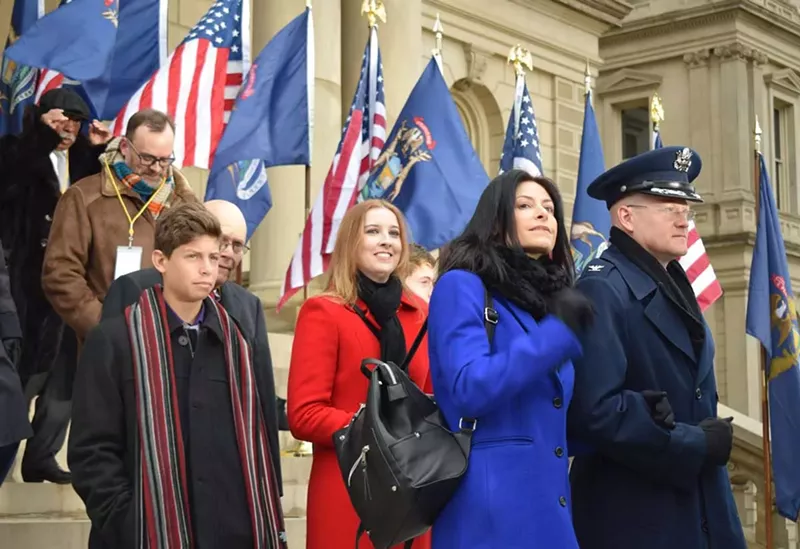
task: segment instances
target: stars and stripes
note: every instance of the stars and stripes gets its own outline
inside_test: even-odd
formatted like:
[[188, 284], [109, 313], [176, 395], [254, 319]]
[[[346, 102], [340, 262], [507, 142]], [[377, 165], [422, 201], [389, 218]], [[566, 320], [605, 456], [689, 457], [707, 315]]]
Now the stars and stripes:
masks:
[[[702, 311], [704, 311], [723, 295], [722, 288], [708, 257], [702, 240], [693, 221], [689, 221], [688, 252], [678, 261], [686, 272]], [[662, 148], [663, 144], [659, 130], [654, 130], [653, 143], [654, 148]]]
[[140, 110], [154, 108], [170, 114], [176, 122], [175, 151], [176, 165], [183, 166], [209, 167], [226, 122], [229, 116], [250, 61], [249, 41], [250, 0], [218, 0], [192, 29], [184, 40], [155, 74], [132, 97], [113, 122], [111, 128], [115, 135], [122, 135], [131, 116]]
[[346, 211], [355, 203], [368, 178], [373, 165], [383, 148], [386, 137], [386, 113], [384, 95], [383, 71], [378, 42], [377, 30], [373, 27], [362, 61], [361, 74], [337, 150], [326, 178], [310, 213], [286, 274], [278, 305], [279, 309], [300, 289], [306, 285], [315, 277], [325, 273], [334, 246], [339, 227]]
[[514, 107], [510, 116], [500, 162], [500, 174], [514, 168], [525, 170], [534, 176], [539, 176], [543, 174], [541, 154], [537, 124], [532, 102], [527, 86], [525, 75], [517, 75]]

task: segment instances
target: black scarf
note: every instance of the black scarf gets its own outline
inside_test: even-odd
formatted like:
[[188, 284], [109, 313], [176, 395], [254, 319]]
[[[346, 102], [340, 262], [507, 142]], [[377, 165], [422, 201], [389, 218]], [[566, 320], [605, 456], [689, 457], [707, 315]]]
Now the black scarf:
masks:
[[357, 277], [358, 285], [358, 296], [365, 304], [377, 322], [380, 328], [379, 337], [382, 361], [386, 362], [390, 361], [399, 366], [403, 364], [406, 357], [406, 345], [404, 332], [397, 316], [397, 311], [400, 305], [403, 289], [400, 279], [392, 275], [387, 282], [382, 284], [376, 282], [359, 272]]
[[616, 227], [612, 227], [610, 233], [610, 242], [616, 246], [625, 256], [646, 274], [654, 280], [659, 288], [675, 306], [684, 319], [697, 356], [702, 348], [705, 338], [705, 330], [703, 316], [693, 290], [684, 269], [680, 265], [678, 260], [669, 261], [665, 269], [660, 262], [630, 236]]
[[545, 256], [535, 259], [531, 258], [521, 250], [504, 246], [496, 246], [489, 251], [499, 262], [498, 268], [489, 268], [477, 273], [489, 290], [499, 294], [531, 314], [537, 322], [549, 313], [549, 300], [559, 291], [570, 286], [572, 281], [566, 270]]

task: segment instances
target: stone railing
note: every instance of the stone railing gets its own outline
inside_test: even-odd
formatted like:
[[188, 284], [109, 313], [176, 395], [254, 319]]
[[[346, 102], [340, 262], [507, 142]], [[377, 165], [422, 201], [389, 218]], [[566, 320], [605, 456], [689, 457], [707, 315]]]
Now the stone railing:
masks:
[[[753, 549], [766, 547], [765, 540], [765, 522], [764, 482], [762, 436], [762, 426], [761, 422], [720, 404], [718, 413], [720, 417], [734, 417], [734, 447], [728, 468], [734, 495], [749, 548]], [[772, 505], [769, 515], [773, 525], [773, 549], [800, 549], [800, 532], [798, 525], [779, 516]]]

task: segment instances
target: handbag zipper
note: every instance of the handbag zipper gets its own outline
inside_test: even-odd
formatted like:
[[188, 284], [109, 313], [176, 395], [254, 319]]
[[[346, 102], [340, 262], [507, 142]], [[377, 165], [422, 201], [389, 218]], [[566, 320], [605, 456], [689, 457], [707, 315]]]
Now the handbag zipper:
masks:
[[352, 477], [360, 463], [366, 470], [366, 457], [367, 453], [370, 449], [369, 445], [365, 445], [362, 449], [359, 457], [354, 463], [351, 468], [348, 475], [348, 486], [351, 486]]

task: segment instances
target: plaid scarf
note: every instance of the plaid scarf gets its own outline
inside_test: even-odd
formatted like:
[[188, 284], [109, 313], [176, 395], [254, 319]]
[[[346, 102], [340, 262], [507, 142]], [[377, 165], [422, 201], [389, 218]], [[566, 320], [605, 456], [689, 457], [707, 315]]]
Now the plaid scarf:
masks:
[[172, 198], [175, 185], [171, 166], [168, 170], [166, 183], [157, 191], [143, 181], [140, 175], [132, 171], [125, 161], [119, 149], [119, 139], [109, 143], [107, 150], [101, 157], [101, 162], [105, 160], [112, 169], [115, 176], [125, 185], [136, 193], [146, 203], [156, 191], [156, 197], [148, 204], [148, 209], [155, 221], [164, 208], [169, 206]]
[[[139, 431], [136, 468], [137, 546], [142, 549], [191, 549], [195, 547], [189, 507], [185, 454], [181, 429], [166, 306], [161, 285], [156, 286], [142, 293], [139, 301], [126, 310], [126, 319], [133, 352], [133, 362]], [[256, 386], [250, 347], [228, 313], [214, 299], [206, 299], [205, 308], [216, 312], [224, 335], [224, 351], [230, 388], [235, 430], [243, 471], [245, 490], [252, 523], [255, 549], [285, 549], [287, 545], [282, 510], [270, 452], [263, 413]]]

